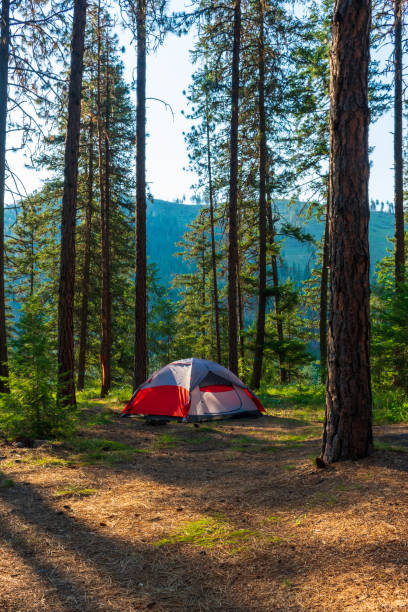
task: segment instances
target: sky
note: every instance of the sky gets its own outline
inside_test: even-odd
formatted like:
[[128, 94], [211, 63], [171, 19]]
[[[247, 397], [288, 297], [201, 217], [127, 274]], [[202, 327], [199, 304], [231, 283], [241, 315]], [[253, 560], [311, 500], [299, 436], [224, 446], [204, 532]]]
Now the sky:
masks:
[[[149, 54], [147, 64], [147, 98], [159, 98], [171, 106], [175, 117], [161, 102], [154, 100], [147, 100], [147, 131], [148, 135], [146, 154], [147, 182], [154, 198], [173, 201], [185, 195], [188, 203], [195, 192], [190, 188], [195, 181], [195, 175], [188, 171], [188, 157], [183, 132], [189, 130], [189, 121], [182, 115], [182, 110], [187, 110], [187, 101], [183, 94], [188, 88], [193, 70], [189, 52], [194, 43], [193, 33], [181, 38], [170, 34], [158, 50]], [[370, 127], [370, 146], [374, 147], [371, 156], [371, 168], [369, 190], [370, 198], [385, 201], [393, 201], [393, 120], [392, 113], [387, 113]], [[27, 191], [40, 188], [41, 182], [45, 177], [44, 172], [25, 168], [26, 161], [22, 152], [9, 153], [9, 162], [26, 186]], [[130, 38], [128, 33], [118, 30], [120, 41], [127, 49], [123, 57], [126, 68], [125, 77], [130, 81], [136, 66], [136, 55], [135, 48], [129, 45]], [[170, 7], [174, 10], [183, 10], [185, 0], [173, 0]]]

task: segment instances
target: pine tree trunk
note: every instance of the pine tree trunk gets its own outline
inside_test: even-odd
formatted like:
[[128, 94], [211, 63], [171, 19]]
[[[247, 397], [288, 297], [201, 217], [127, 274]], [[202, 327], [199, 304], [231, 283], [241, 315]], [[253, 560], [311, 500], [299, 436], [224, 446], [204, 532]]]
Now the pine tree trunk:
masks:
[[330, 310], [328, 330], [328, 371], [326, 395], [326, 413], [322, 449], [323, 460], [329, 463], [339, 460], [356, 459], [367, 456], [372, 449], [372, 403], [369, 349], [369, 310], [370, 304], [368, 227], [369, 223], [368, 181], [369, 174], [368, 141], [369, 110], [368, 103], [368, 76], [371, 12], [369, 0], [336, 0], [332, 25], [332, 46], [330, 60], [330, 77], [331, 99], [330, 128], [331, 153], [330, 164], [329, 246], [330, 252]]
[[394, 82], [395, 89], [394, 100], [394, 161], [395, 183], [395, 199], [394, 203], [395, 211], [395, 282], [397, 288], [404, 281], [405, 271], [404, 219], [403, 200], [403, 157], [402, 144], [403, 130], [402, 126], [403, 114], [402, 85], [402, 4], [401, 0], [394, 0], [395, 25], [394, 26], [395, 41], [394, 64], [395, 69]]
[[240, 0], [235, 0], [234, 13], [234, 23], [233, 28], [234, 32], [232, 60], [231, 112], [230, 139], [230, 169], [229, 192], [229, 234], [228, 257], [228, 311], [229, 353], [229, 368], [233, 373], [238, 374], [238, 332], [237, 309], [237, 281], [238, 247], [237, 207], [238, 177], [238, 140], [239, 84], [240, 45], [241, 23], [241, 7]]
[[[284, 339], [284, 335], [282, 317], [282, 312], [280, 306], [280, 297], [276, 292], [275, 297], [275, 310], [277, 334], [280, 346], [283, 347]], [[284, 353], [281, 347], [278, 352], [280, 378], [280, 382], [282, 385], [288, 383], [288, 372], [285, 363]], [[273, 284], [277, 292], [279, 288], [279, 278], [277, 260], [276, 255], [272, 255], [272, 276]]]
[[326, 382], [327, 370], [327, 317], [328, 295], [328, 276], [329, 256], [328, 233], [328, 206], [326, 208], [325, 227], [323, 242], [322, 265], [320, 289], [320, 312], [319, 327], [320, 349], [320, 375], [322, 384]]
[[240, 271], [241, 269], [240, 258], [238, 255], [237, 278], [237, 288], [238, 308], [238, 312], [239, 338], [239, 355], [242, 361], [244, 361], [245, 354], [244, 337], [244, 307], [242, 290], [241, 281], [241, 276]]
[[84, 390], [87, 342], [88, 322], [89, 287], [90, 277], [91, 245], [92, 225], [93, 193], [94, 171], [94, 162], [93, 135], [94, 129], [92, 115], [89, 122], [89, 154], [87, 184], [87, 198], [85, 206], [85, 233], [84, 240], [85, 244], [83, 265], [81, 277], [82, 277], [82, 294], [80, 316], [80, 331], [79, 344], [77, 390]]
[[135, 310], [134, 368], [133, 385], [135, 389], [147, 379], [147, 286], [146, 239], [146, 184], [145, 161], [146, 121], [146, 0], [138, 0], [137, 7], [137, 106], [136, 129], [136, 259]]
[[266, 293], [266, 235], [267, 229], [266, 206], [266, 169], [267, 159], [266, 126], [264, 93], [265, 81], [264, 35], [264, 25], [263, 0], [261, 0], [259, 45], [258, 52], [258, 62], [259, 78], [258, 83], [259, 125], [260, 146], [259, 155], [259, 276], [257, 325], [254, 358], [251, 385], [254, 389], [258, 389], [260, 385], [262, 373], [264, 343], [265, 337]]
[[4, 218], [5, 196], [6, 151], [7, 110], [8, 98], [8, 76], [9, 54], [10, 35], [9, 14], [9, 0], [2, 0], [2, 6], [0, 32], [0, 378], [0, 393], [8, 392], [9, 388], [7, 380], [9, 375], [8, 366], [8, 360], [6, 326], [5, 288], [4, 267]]
[[[277, 292], [279, 288], [279, 276], [278, 271], [277, 258], [275, 254], [272, 254], [271, 258], [272, 280], [275, 291], [274, 299], [275, 305], [275, 315], [277, 336], [280, 346], [283, 346], [284, 339], [283, 326], [281, 315], [280, 303], [280, 299]], [[268, 190], [267, 214], [269, 241], [272, 250], [273, 249], [275, 238], [275, 234], [274, 221], [272, 217], [270, 194]], [[287, 371], [284, 365], [284, 357], [283, 352], [279, 349], [278, 353], [280, 384], [286, 384], [288, 379]]]
[[32, 297], [34, 293], [34, 273], [35, 275], [34, 266], [34, 231], [32, 228], [30, 238], [30, 256], [31, 254], [30, 261], [30, 297]]
[[103, 187], [104, 199], [101, 198], [101, 253], [102, 275], [101, 310], [101, 319], [102, 329], [101, 348], [100, 352], [101, 356], [102, 378], [101, 393], [101, 397], [105, 397], [109, 391], [111, 386], [111, 303], [110, 280], [110, 156], [109, 139], [110, 117], [110, 92], [109, 69], [109, 50], [107, 44], [106, 53], [106, 88], [105, 111], [104, 150], [104, 156], [105, 164], [104, 173], [100, 174], [100, 178], [104, 181], [104, 189]]
[[208, 114], [208, 104], [207, 106], [206, 128], [207, 144], [207, 165], [209, 194], [210, 214], [211, 236], [211, 254], [212, 262], [213, 284], [213, 296], [215, 320], [216, 344], [217, 362], [221, 364], [221, 345], [220, 336], [219, 313], [218, 287], [217, 278], [216, 252], [215, 243], [214, 214], [214, 201], [212, 177], [211, 149], [210, 142], [210, 130]]
[[202, 324], [201, 331], [203, 351], [202, 352], [202, 357], [205, 358], [205, 348], [207, 343], [206, 334], [206, 327], [204, 315], [206, 308], [206, 281], [205, 258], [205, 237], [203, 231], [202, 239], [201, 264], [202, 268], [201, 289], [201, 310]]
[[71, 62], [68, 95], [68, 107], [67, 130], [65, 148], [64, 182], [62, 204], [60, 269], [59, 292], [58, 325], [58, 353], [59, 397], [64, 405], [76, 405], [74, 373], [74, 328], [73, 321], [74, 299], [75, 269], [75, 242], [78, 164], [79, 148], [82, 82], [85, 26], [86, 20], [86, 0], [74, 0], [74, 8], [71, 51]]

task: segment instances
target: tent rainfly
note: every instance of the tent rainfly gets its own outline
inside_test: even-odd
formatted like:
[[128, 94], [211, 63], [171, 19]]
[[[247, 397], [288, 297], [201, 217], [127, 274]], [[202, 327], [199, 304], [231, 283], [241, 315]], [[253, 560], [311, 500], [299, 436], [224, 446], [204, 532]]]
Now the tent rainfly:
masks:
[[235, 375], [223, 366], [208, 360], [193, 358], [172, 362], [156, 372], [144, 383], [138, 388], [123, 410], [122, 416], [139, 415], [155, 418], [175, 418], [181, 421], [191, 422], [205, 420], [243, 416], [259, 416], [265, 410], [260, 401], [252, 391]]

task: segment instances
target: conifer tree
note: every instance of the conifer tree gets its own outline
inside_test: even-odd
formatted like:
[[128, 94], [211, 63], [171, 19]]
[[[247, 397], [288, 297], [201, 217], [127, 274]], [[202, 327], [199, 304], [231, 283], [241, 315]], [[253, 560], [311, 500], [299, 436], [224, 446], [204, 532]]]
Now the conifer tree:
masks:
[[369, 0], [335, 1], [332, 26], [331, 77], [331, 143], [329, 227], [331, 284], [330, 297], [328, 375], [326, 398], [326, 414], [321, 456], [327, 462], [364, 457], [372, 451], [372, 405], [369, 352], [369, 267], [368, 222], [369, 217], [368, 184], [369, 165], [368, 156], [368, 81], [371, 11]]
[[77, 186], [81, 101], [84, 44], [86, 13], [86, 0], [75, 0], [74, 4], [73, 27], [72, 32], [70, 76], [68, 94], [68, 108], [65, 152], [64, 185], [62, 203], [60, 275], [58, 318], [58, 361], [59, 391], [61, 400], [64, 405], [76, 405], [74, 374], [74, 323], [73, 319], [74, 303], [75, 257], [75, 229], [77, 198]]

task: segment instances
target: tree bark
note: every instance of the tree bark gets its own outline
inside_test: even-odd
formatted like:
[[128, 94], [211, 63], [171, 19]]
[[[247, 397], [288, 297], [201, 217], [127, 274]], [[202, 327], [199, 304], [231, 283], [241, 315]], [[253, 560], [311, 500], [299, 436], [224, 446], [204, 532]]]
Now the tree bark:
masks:
[[83, 267], [81, 276], [82, 278], [82, 293], [80, 317], [80, 331], [79, 344], [77, 390], [84, 390], [87, 342], [89, 291], [91, 251], [92, 219], [93, 205], [94, 162], [93, 135], [94, 130], [92, 114], [89, 121], [89, 154], [87, 184], [87, 198], [85, 206], [85, 234], [84, 238], [85, 246]]
[[58, 353], [59, 397], [64, 405], [76, 406], [74, 372], [74, 330], [73, 321], [74, 299], [75, 269], [75, 240], [77, 197], [77, 188], [80, 124], [84, 44], [86, 16], [86, 0], [74, 0], [74, 10], [71, 49], [71, 62], [68, 95], [68, 112], [65, 148], [64, 182], [62, 204], [60, 267], [58, 319]]
[[232, 71], [231, 102], [230, 147], [229, 213], [229, 234], [228, 257], [228, 321], [229, 343], [229, 368], [233, 373], [238, 374], [238, 332], [237, 309], [237, 275], [238, 253], [237, 203], [238, 181], [238, 140], [239, 84], [240, 45], [241, 23], [241, 7], [240, 0], [235, 0], [234, 13], [233, 36]]
[[[103, 183], [103, 190], [101, 187], [101, 253], [102, 275], [101, 310], [101, 319], [102, 333], [100, 350], [102, 374], [101, 397], [105, 397], [110, 390], [111, 382], [111, 303], [110, 280], [110, 148], [109, 143], [110, 107], [109, 54], [108, 43], [107, 41], [106, 56], [106, 86], [105, 109], [105, 125], [104, 134], [100, 133], [100, 183]], [[103, 138], [104, 159], [105, 165], [103, 172], [102, 168], [102, 136]], [[98, 85], [98, 89], [100, 86], [100, 76], [99, 74]]]
[[241, 272], [241, 259], [238, 253], [237, 276], [237, 290], [238, 308], [237, 317], [238, 315], [239, 337], [239, 356], [243, 362], [245, 356], [244, 335], [244, 305], [242, 289], [240, 270]]
[[327, 317], [328, 295], [328, 268], [329, 264], [328, 225], [328, 206], [326, 207], [325, 228], [323, 242], [322, 265], [320, 289], [320, 310], [319, 327], [320, 349], [320, 375], [322, 384], [326, 382], [327, 370]]
[[6, 151], [7, 110], [8, 98], [8, 76], [9, 54], [10, 35], [9, 14], [9, 0], [2, 0], [2, 6], [0, 32], [0, 393], [9, 392], [8, 377], [9, 373], [8, 368], [8, 359], [6, 325], [5, 289], [4, 268], [4, 218], [5, 196]]
[[403, 115], [402, 84], [402, 4], [401, 0], [394, 0], [395, 23], [394, 28], [395, 42], [394, 65], [395, 70], [394, 79], [394, 161], [395, 183], [394, 199], [395, 215], [395, 281], [397, 290], [404, 280], [405, 272], [405, 249], [403, 197], [403, 156], [402, 145], [403, 131], [402, 127]]
[[146, 0], [138, 0], [137, 7], [137, 107], [136, 130], [136, 259], [135, 308], [134, 370], [133, 384], [134, 390], [147, 379], [147, 273], [146, 250], [146, 183], [145, 160], [146, 122]]
[[251, 386], [255, 389], [259, 389], [262, 373], [263, 357], [265, 334], [266, 296], [266, 237], [267, 229], [266, 206], [266, 195], [267, 153], [266, 130], [265, 103], [264, 97], [265, 79], [264, 22], [264, 17], [263, 0], [260, 0], [260, 26], [258, 52], [258, 68], [259, 72], [258, 85], [258, 90], [259, 134], [260, 139], [259, 158], [259, 265], [257, 326]]
[[[280, 298], [277, 292], [279, 288], [279, 278], [277, 260], [276, 256], [273, 252], [271, 258], [272, 280], [275, 291], [274, 299], [275, 307], [275, 315], [277, 336], [280, 346], [283, 346], [284, 338], [283, 325], [281, 315], [280, 302]], [[275, 240], [275, 231], [274, 222], [272, 215], [270, 193], [268, 188], [267, 216], [268, 226], [269, 242], [272, 250]], [[286, 384], [288, 380], [288, 374], [284, 364], [284, 358], [283, 351], [279, 349], [278, 353], [280, 384]]]
[[207, 105], [206, 127], [207, 147], [207, 163], [208, 181], [209, 193], [210, 215], [211, 237], [211, 255], [212, 263], [213, 285], [213, 296], [215, 320], [216, 344], [217, 362], [221, 364], [221, 345], [220, 336], [219, 313], [218, 287], [217, 278], [216, 252], [215, 243], [214, 216], [214, 199], [212, 177], [211, 149], [210, 136], [210, 130], [208, 112], [208, 102]]
[[368, 141], [369, 110], [368, 103], [368, 77], [371, 13], [370, 0], [336, 0], [332, 24], [332, 46], [330, 58], [330, 142], [331, 146], [330, 171], [329, 239], [330, 245], [330, 312], [328, 330], [328, 372], [326, 392], [326, 414], [322, 447], [322, 459], [329, 463], [340, 460], [355, 459], [367, 456], [372, 451], [372, 402], [369, 349], [369, 311], [370, 305], [368, 224], [369, 220], [368, 181], [369, 174]]

